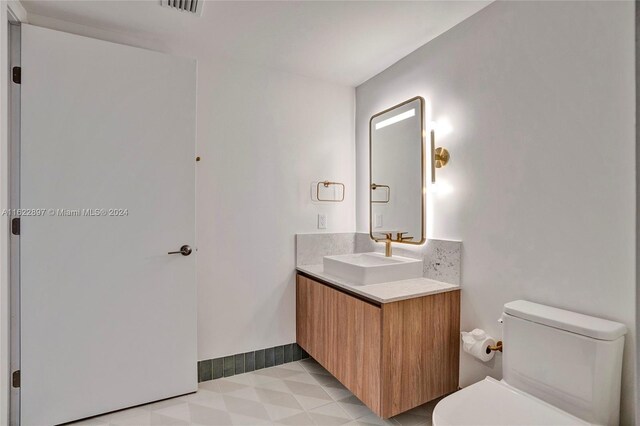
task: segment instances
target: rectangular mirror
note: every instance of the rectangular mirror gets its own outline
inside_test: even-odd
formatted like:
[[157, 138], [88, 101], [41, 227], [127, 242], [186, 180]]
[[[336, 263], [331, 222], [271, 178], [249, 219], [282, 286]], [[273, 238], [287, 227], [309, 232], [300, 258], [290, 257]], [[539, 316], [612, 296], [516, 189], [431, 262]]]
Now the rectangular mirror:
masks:
[[410, 244], [422, 244], [425, 240], [425, 152], [424, 103], [423, 97], [416, 97], [372, 116], [370, 123], [370, 237], [375, 240], [384, 240], [387, 234], [391, 234], [394, 241]]

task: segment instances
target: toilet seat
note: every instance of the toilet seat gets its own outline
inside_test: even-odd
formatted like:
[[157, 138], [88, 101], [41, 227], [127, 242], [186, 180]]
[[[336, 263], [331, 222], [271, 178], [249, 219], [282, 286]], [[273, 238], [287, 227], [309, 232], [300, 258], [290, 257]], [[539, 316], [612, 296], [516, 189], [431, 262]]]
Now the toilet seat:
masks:
[[518, 390], [501, 381], [486, 376], [485, 379], [450, 395], [446, 397], [437, 404], [433, 413], [433, 425], [438, 426], [489, 425], [493, 426], [502, 425], [508, 426], [525, 425], [588, 425], [589, 423], [532, 396]]

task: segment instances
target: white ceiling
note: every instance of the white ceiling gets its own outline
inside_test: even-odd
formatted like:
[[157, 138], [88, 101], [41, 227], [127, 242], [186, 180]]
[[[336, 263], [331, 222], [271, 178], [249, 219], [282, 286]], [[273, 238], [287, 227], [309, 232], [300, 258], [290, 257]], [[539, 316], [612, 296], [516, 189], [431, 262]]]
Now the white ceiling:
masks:
[[356, 86], [382, 71], [403, 57], [488, 5], [492, 1], [246, 1], [208, 1], [204, 4], [202, 17], [198, 17], [160, 6], [160, 0], [136, 1], [96, 1], [22, 0], [23, 4], [30, 17], [44, 16], [113, 32], [132, 34], [141, 38], [166, 41], [182, 46], [187, 56], [210, 53], [228, 56], [241, 61], [347, 85]]

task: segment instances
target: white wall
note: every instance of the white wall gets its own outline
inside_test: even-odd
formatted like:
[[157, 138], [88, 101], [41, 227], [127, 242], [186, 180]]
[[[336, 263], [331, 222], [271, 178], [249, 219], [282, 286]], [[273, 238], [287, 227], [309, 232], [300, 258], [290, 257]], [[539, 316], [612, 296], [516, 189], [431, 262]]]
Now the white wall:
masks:
[[[243, 67], [213, 58], [199, 58], [198, 116], [198, 153], [204, 158], [199, 166], [197, 204], [199, 319], [199, 356], [203, 359], [295, 342], [295, 232], [316, 232], [318, 211], [327, 213], [328, 231], [345, 232], [355, 229], [355, 202], [354, 93], [353, 89], [253, 67]], [[325, 179], [346, 183], [345, 200], [341, 203], [311, 203], [310, 182]]]
[[[29, 15], [32, 24], [198, 59], [197, 154], [202, 158], [197, 170], [198, 326], [198, 359], [206, 359], [294, 342], [295, 338], [295, 232], [316, 232], [318, 212], [326, 212], [328, 221], [327, 232], [352, 232], [355, 227], [355, 161], [354, 126], [355, 102], [354, 89], [235, 61], [168, 40], [151, 40], [70, 23], [44, 17]], [[310, 196], [311, 182], [325, 179], [343, 182], [347, 186], [343, 203], [313, 203]]]
[[[437, 138], [437, 144], [449, 148], [452, 158], [447, 168], [438, 170], [438, 187], [450, 190], [431, 196], [428, 235], [437, 238], [463, 240], [462, 291], [462, 329], [481, 327], [498, 336], [502, 332], [496, 321], [505, 302], [521, 298], [621, 321], [630, 328], [625, 349], [622, 424], [633, 423], [635, 319], [635, 146], [634, 2], [496, 2], [432, 41], [356, 89], [357, 213], [357, 230], [368, 231], [368, 120], [371, 115], [415, 95], [422, 95], [431, 105], [433, 119], [450, 122], [451, 133]], [[488, 375], [501, 377], [501, 360], [485, 365], [463, 353], [461, 357], [461, 386], [466, 386]]]

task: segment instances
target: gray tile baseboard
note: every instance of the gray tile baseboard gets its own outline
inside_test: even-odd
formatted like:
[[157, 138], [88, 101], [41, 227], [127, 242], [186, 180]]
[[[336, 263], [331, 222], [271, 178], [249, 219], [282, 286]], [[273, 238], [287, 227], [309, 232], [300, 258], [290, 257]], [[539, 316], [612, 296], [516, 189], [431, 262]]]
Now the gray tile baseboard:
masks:
[[218, 358], [199, 361], [197, 366], [198, 376], [198, 383], [202, 382], [249, 372], [273, 366], [309, 358], [309, 355], [296, 343], [289, 344], [263, 349], [245, 353], [226, 356]]

